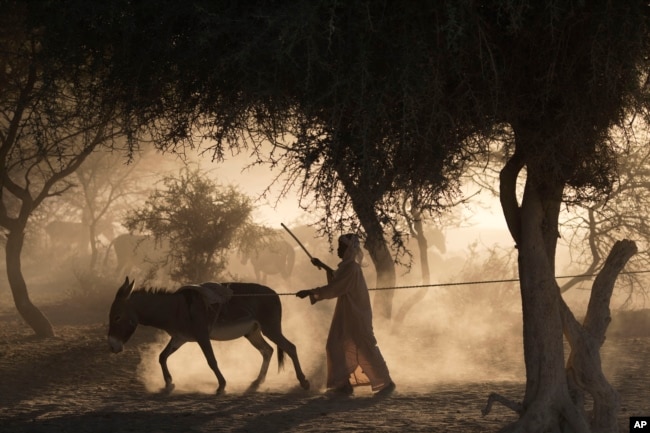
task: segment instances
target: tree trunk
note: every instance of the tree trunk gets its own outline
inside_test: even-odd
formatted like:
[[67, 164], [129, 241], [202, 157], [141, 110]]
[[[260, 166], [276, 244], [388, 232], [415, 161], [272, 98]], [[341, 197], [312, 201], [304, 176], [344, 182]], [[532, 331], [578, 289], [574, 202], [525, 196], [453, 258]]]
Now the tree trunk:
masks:
[[566, 304], [562, 303], [562, 314], [567, 338], [571, 347], [571, 351], [566, 368], [573, 399], [583, 410], [583, 416], [588, 417], [584, 410], [584, 394], [588, 393], [593, 397], [594, 405], [590, 420], [592, 433], [615, 433], [619, 431], [617, 419], [620, 403], [618, 394], [609, 383], [602, 372], [600, 349], [605, 340], [606, 330], [611, 320], [609, 306], [615, 280], [627, 262], [637, 251], [635, 243], [627, 240], [615, 243], [601, 271], [594, 282], [587, 312], [582, 326], [578, 323]]
[[14, 300], [15, 305], [20, 315], [39, 337], [50, 337], [54, 336], [54, 331], [52, 326], [49, 321], [37, 307], [33, 305], [29, 297], [26, 284], [22, 274], [21, 265], [21, 256], [24, 239], [24, 230], [14, 230], [9, 231], [7, 236], [6, 249], [6, 260], [7, 276]]
[[[368, 209], [360, 208], [355, 204], [355, 211], [367, 235], [365, 246], [370, 255], [376, 270], [376, 287], [381, 288], [391, 288], [395, 286], [396, 282], [396, 274], [395, 265], [383, 235], [383, 229], [376, 216], [373, 209]], [[385, 319], [390, 320], [392, 315], [392, 306], [394, 290], [379, 290], [375, 292], [373, 303], [373, 313], [378, 317]]]
[[[555, 256], [557, 244], [559, 214], [565, 182], [550, 177], [544, 171], [544, 163], [534, 157], [530, 165], [521, 149], [535, 148], [540, 138], [524, 128], [516, 131], [516, 145], [515, 152], [500, 173], [500, 199], [507, 225], [517, 245], [522, 302], [526, 383], [525, 395], [521, 405], [511, 405], [521, 415], [518, 421], [506, 427], [503, 431], [532, 433], [543, 432], [617, 432], [618, 395], [607, 381], [602, 372], [599, 352], [609, 321], [609, 304], [615, 280], [625, 264], [637, 250], [633, 242], [623, 241], [616, 244], [594, 284], [584, 324], [580, 325], [562, 298], [561, 290], [555, 279]], [[516, 191], [518, 177], [524, 166], [528, 172], [522, 201], [519, 206]], [[594, 411], [590, 416], [584, 409], [585, 393], [591, 394], [594, 400]], [[563, 335], [572, 349], [565, 367], [564, 362]], [[486, 411], [492, 400], [501, 401], [491, 395]]]
[[518, 260], [522, 303], [524, 356], [526, 371], [526, 387], [519, 420], [502, 431], [527, 433], [560, 432], [589, 433], [589, 426], [577, 406], [570, 397], [564, 363], [563, 332], [561, 309], [562, 300], [554, 273], [555, 252], [558, 233], [558, 223], [563, 185], [546, 183], [542, 187], [541, 182], [544, 176], [529, 167], [521, 207], [516, 201], [516, 180], [524, 162], [516, 152], [501, 173], [500, 198], [508, 226], [517, 245], [519, 254]]
[[89, 265], [89, 270], [94, 273], [97, 263], [98, 259], [97, 238], [97, 221], [93, 220], [88, 226], [89, 243], [91, 250], [91, 255]]
[[[418, 246], [420, 262], [422, 274], [422, 285], [427, 286], [430, 284], [430, 272], [428, 254], [428, 243], [425, 235], [424, 234], [422, 220], [419, 215], [414, 215], [414, 227], [411, 235], [416, 238]], [[409, 311], [423, 299], [428, 291], [428, 287], [423, 287], [406, 299], [398, 311], [394, 318], [394, 326], [399, 326], [404, 320]]]
[[430, 283], [430, 272], [428, 254], [428, 242], [424, 233], [424, 229], [421, 214], [418, 212], [413, 214], [414, 220], [414, 226], [411, 235], [415, 237], [418, 245], [420, 263], [422, 275], [422, 283], [426, 285]]
[[377, 275], [376, 280], [376, 288], [389, 288], [386, 290], [379, 290], [375, 292], [373, 303], [373, 311], [375, 315], [384, 319], [390, 320], [392, 316], [392, 307], [394, 290], [390, 289], [396, 285], [396, 276], [395, 265], [391, 255], [383, 239], [383, 236], [377, 241], [376, 234], [371, 237], [368, 233], [368, 238], [365, 246], [369, 253], [375, 266]]
[[549, 250], [549, 240], [553, 237], [557, 238], [557, 225], [560, 201], [556, 197], [543, 201], [534, 185], [528, 180], [521, 208], [521, 236], [519, 244], [519, 267], [522, 303], [524, 334], [524, 353], [527, 379], [521, 419], [505, 431], [511, 431], [531, 433], [556, 431], [561, 432], [589, 432], [588, 426], [575, 404], [570, 398], [564, 364], [563, 331], [560, 309], [561, 299], [554, 274], [554, 245]]

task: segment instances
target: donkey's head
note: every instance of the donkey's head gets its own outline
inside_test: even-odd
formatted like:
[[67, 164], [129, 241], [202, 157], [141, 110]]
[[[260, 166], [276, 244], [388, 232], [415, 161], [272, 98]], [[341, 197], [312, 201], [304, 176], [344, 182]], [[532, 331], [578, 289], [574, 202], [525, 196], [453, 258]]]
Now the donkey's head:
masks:
[[110, 348], [113, 353], [118, 353], [123, 350], [123, 346], [130, 338], [133, 334], [138, 324], [138, 320], [136, 312], [130, 302], [130, 297], [135, 281], [129, 282], [128, 275], [124, 282], [118, 290], [110, 310], [109, 317], [109, 322], [108, 341]]

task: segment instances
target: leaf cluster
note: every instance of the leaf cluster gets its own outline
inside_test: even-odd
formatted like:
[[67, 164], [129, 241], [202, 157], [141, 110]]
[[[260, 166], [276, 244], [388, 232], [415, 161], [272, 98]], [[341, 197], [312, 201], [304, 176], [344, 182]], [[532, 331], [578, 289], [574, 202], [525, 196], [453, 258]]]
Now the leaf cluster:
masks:
[[81, 47], [71, 50], [91, 58], [96, 70], [107, 71], [105, 91], [115, 97], [134, 134], [144, 127], [167, 149], [210, 139], [215, 158], [222, 158], [225, 148], [257, 147], [269, 141], [277, 147], [266, 162], [287, 167], [284, 173], [306, 193], [314, 193], [318, 206], [325, 206], [328, 221], [344, 221], [350, 211], [346, 196], [359, 195], [384, 218], [391, 218], [398, 193], [416, 196], [423, 209], [438, 207], [453, 194], [467, 162], [490, 151], [489, 143], [506, 123], [513, 129], [520, 154], [538, 180], [565, 183], [575, 188], [574, 199], [581, 200], [611, 187], [616, 160], [607, 139], [611, 125], [619, 124], [644, 101], [643, 77], [647, 77], [647, 6], [644, 2], [503, 0], [422, 2], [317, 0], [308, 2], [160, 1], [85, 2], [68, 0], [47, 11], [59, 18], [47, 20], [56, 35], [53, 44], [83, 34]]
[[170, 176], [163, 179], [163, 187], [154, 191], [140, 208], [128, 213], [125, 225], [131, 231], [137, 230], [151, 233], [157, 241], [167, 240], [171, 246], [171, 256], [173, 264], [172, 277], [177, 281], [206, 281], [219, 276], [226, 266], [226, 256], [238, 238], [242, 236], [252, 224], [251, 218], [252, 206], [249, 199], [233, 187], [221, 187], [195, 170], [184, 169], [178, 177]]

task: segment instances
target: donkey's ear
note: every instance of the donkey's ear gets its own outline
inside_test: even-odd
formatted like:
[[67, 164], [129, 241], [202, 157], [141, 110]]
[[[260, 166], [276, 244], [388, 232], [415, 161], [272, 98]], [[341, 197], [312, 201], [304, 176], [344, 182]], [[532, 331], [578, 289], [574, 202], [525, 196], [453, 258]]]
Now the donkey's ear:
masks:
[[129, 282], [129, 279], [127, 275], [124, 282], [120, 288], [119, 288], [117, 293], [116, 298], [128, 298], [132, 291], [135, 283], [135, 280]]

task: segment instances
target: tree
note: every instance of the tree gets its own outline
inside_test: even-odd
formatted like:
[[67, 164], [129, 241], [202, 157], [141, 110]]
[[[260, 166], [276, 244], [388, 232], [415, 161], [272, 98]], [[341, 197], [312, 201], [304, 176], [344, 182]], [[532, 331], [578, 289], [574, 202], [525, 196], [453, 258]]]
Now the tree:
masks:
[[[611, 189], [617, 161], [608, 140], [612, 125], [625, 122], [626, 107], [639, 93], [639, 68], [643, 63], [644, 44], [639, 42], [644, 29], [643, 11], [626, 5], [592, 4], [588, 6], [566, 5], [549, 14], [541, 7], [510, 14], [512, 30], [502, 33], [498, 56], [504, 67], [499, 75], [503, 88], [501, 93], [504, 118], [514, 132], [513, 148], [500, 174], [500, 199], [508, 227], [518, 248], [524, 327], [524, 350], [527, 379], [520, 420], [513, 426], [513, 431], [617, 431], [618, 398], [600, 371], [599, 348], [609, 321], [609, 301], [616, 274], [637, 249], [632, 242], [617, 243], [610, 255], [609, 266], [605, 267], [595, 282], [586, 320], [580, 325], [564, 302], [555, 278], [555, 256], [558, 234], [558, 222], [562, 202], [569, 200], [594, 200]], [[583, 392], [590, 393], [595, 401], [593, 414], [586, 415], [581, 400], [574, 396]], [[563, 332], [572, 347], [566, 375], [559, 374], [564, 370]], [[517, 179], [521, 176], [525, 179], [523, 194], [517, 195]], [[634, 27], [619, 27], [619, 22], [635, 23]], [[574, 369], [577, 359], [581, 359], [579, 371]], [[596, 287], [604, 280], [608, 280], [603, 289]], [[607, 35], [600, 32], [607, 27]]]
[[[563, 222], [561, 235], [570, 246], [576, 264], [582, 266], [584, 274], [592, 274], [602, 269], [608, 252], [615, 243], [618, 237], [627, 237], [641, 240], [650, 237], [650, 231], [645, 216], [650, 208], [650, 196], [648, 192], [648, 181], [650, 174], [646, 161], [650, 156], [650, 151], [645, 144], [647, 140], [644, 132], [648, 127], [638, 120], [639, 126], [631, 125], [629, 132], [621, 133], [617, 143], [622, 149], [616, 181], [607, 195], [600, 200], [589, 203], [576, 203], [574, 210]], [[643, 275], [631, 274], [625, 276], [628, 282], [625, 287], [629, 290], [626, 303], [632, 303], [635, 293], [645, 295]], [[629, 268], [630, 271], [641, 271], [647, 269], [650, 262], [647, 249], [642, 247]], [[563, 293], [586, 279], [576, 277], [569, 280], [561, 286]]]
[[251, 219], [252, 207], [249, 200], [233, 187], [222, 188], [201, 174], [198, 170], [183, 169], [178, 177], [164, 177], [163, 182], [164, 187], [153, 192], [141, 208], [129, 213], [125, 225], [131, 230], [141, 230], [150, 232], [157, 241], [166, 240], [173, 246], [169, 259], [173, 262], [172, 277], [177, 282], [201, 282], [218, 278], [226, 266], [227, 253], [233, 248], [237, 241], [253, 231], [257, 231]]
[[[101, 231], [108, 233], [112, 232], [112, 225], [113, 219], [109, 213], [115, 211], [115, 205], [133, 193], [133, 172], [137, 166], [137, 161], [130, 164], [125, 164], [123, 154], [107, 150], [97, 150], [79, 167], [75, 173], [82, 194], [77, 196], [82, 200], [77, 205], [81, 209], [83, 226], [88, 232], [88, 237], [90, 241], [91, 255], [89, 266], [90, 271], [95, 269], [99, 259], [99, 252], [97, 246], [97, 238]], [[103, 227], [109, 227], [109, 229], [102, 230]]]
[[[405, 300], [394, 317], [393, 326], [395, 328], [399, 327], [411, 309], [424, 299], [428, 291], [428, 286], [431, 281], [431, 274], [429, 266], [429, 257], [428, 252], [429, 240], [425, 228], [425, 218], [418, 205], [418, 200], [417, 195], [409, 199], [404, 199], [402, 206], [402, 217], [404, 218], [410, 237], [417, 241], [419, 261], [422, 277], [421, 282], [423, 286], [415, 293]], [[444, 234], [439, 229], [435, 228], [428, 233], [433, 235], [434, 244], [442, 254], [446, 251], [446, 243]], [[407, 202], [411, 206], [407, 211]]]
[[[365, 244], [377, 271], [377, 286], [392, 287], [396, 281], [395, 263], [405, 252], [404, 240], [407, 233], [398, 223], [403, 195], [417, 197], [419, 212], [439, 210], [457, 193], [457, 180], [463, 168], [462, 139], [477, 127], [472, 122], [456, 123], [453, 115], [439, 116], [441, 111], [457, 112], [459, 107], [449, 104], [456, 96], [442, 93], [441, 87], [458, 85], [454, 74], [442, 67], [433, 76], [424, 73], [435, 62], [445, 63], [446, 47], [437, 45], [434, 52], [427, 43], [438, 30], [431, 23], [435, 11], [421, 9], [421, 5], [408, 5], [390, 14], [385, 13], [384, 5], [369, 8], [367, 2], [349, 2], [344, 6], [322, 1], [297, 10], [289, 8], [275, 20], [270, 20], [265, 41], [271, 41], [266, 51], [285, 54], [286, 58], [269, 59], [274, 62], [290, 62], [293, 70], [284, 72], [292, 79], [277, 83], [278, 90], [291, 98], [294, 115], [287, 119], [277, 118], [273, 109], [263, 110], [264, 121], [256, 123], [258, 133], [277, 146], [272, 161], [281, 161], [288, 176], [287, 184], [297, 183], [305, 194], [300, 199], [314, 198], [311, 207], [324, 210], [321, 225], [342, 230], [359, 225], [365, 233]], [[374, 310], [380, 318], [391, 319], [393, 291], [382, 291], [375, 295]], [[293, 139], [286, 145], [285, 137]], [[297, 87], [285, 86], [295, 82]], [[426, 148], [417, 146], [427, 142]]]
[[63, 193], [72, 186], [66, 179], [75, 172], [93, 150], [109, 141], [118, 132], [111, 123], [111, 108], [98, 106], [94, 90], [99, 79], [84, 70], [84, 65], [69, 66], [62, 61], [56, 62], [44, 61], [43, 38], [47, 38], [47, 31], [41, 27], [32, 27], [26, 20], [24, 5], [8, 2], [0, 19], [0, 38], [3, 48], [0, 54], [0, 109], [2, 116], [0, 123], [0, 226], [6, 230], [6, 258], [7, 276], [17, 310], [38, 336], [52, 336], [54, 332], [49, 321], [30, 300], [21, 268], [21, 255], [27, 227], [32, 214], [44, 200]]
[[[103, 87], [124, 98], [123, 112], [140, 119], [133, 127], [150, 126], [149, 132], [166, 150], [195, 144], [194, 139], [206, 138], [215, 139], [214, 156], [221, 159], [225, 146], [238, 149], [244, 136], [256, 148], [268, 140], [277, 148], [267, 163], [284, 165], [289, 176], [288, 185], [297, 180], [306, 197], [314, 197], [313, 207], [324, 208], [323, 226], [330, 232], [364, 229], [365, 244], [377, 269], [379, 285], [393, 286], [396, 281], [391, 246], [400, 254], [403, 232], [390, 222], [400, 212], [399, 199], [404, 189], [417, 189], [423, 208], [437, 208], [442, 196], [455, 194], [455, 180], [463, 165], [461, 140], [477, 127], [469, 122], [457, 122], [449, 112], [460, 113], [467, 108], [450, 103], [464, 92], [457, 74], [444, 66], [449, 50], [441, 43], [433, 52], [427, 43], [411, 44], [411, 40], [435, 40], [438, 31], [430, 23], [436, 11], [422, 11], [419, 5], [397, 8], [395, 15], [382, 13], [381, 6], [368, 17], [366, 2], [359, 1], [340, 6], [328, 1], [268, 4], [251, 2], [226, 6], [204, 1], [186, 7], [175, 4], [113, 2], [92, 7], [71, 1], [68, 8], [43, 13], [46, 18], [53, 13], [66, 32], [75, 21], [84, 32], [84, 51], [110, 56], [115, 79]], [[377, 314], [388, 318], [391, 314], [391, 291], [381, 292], [386, 299], [377, 305]], [[427, 76], [430, 66], [441, 60], [439, 76]], [[422, 154], [414, 144], [425, 141], [430, 147]], [[387, 67], [387, 57], [402, 65], [399, 69]], [[296, 138], [288, 147], [282, 144], [285, 137]], [[119, 36], [125, 43], [116, 45], [110, 38]]]

